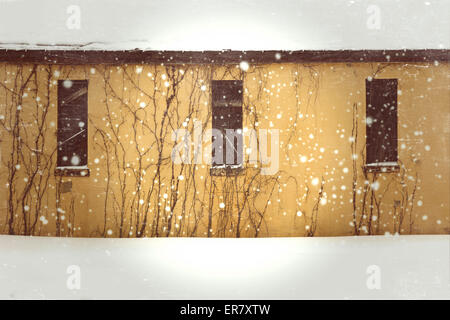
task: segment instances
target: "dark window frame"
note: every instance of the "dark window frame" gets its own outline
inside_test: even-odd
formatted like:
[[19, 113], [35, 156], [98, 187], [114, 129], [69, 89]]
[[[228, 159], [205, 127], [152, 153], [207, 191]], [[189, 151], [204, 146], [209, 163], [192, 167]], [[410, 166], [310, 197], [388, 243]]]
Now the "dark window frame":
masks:
[[398, 79], [388, 78], [390, 79], [375, 79], [366, 79], [366, 150], [365, 169], [374, 172], [379, 172], [398, 171], [398, 160]]
[[[210, 174], [214, 176], [230, 176], [242, 173], [244, 164], [243, 145], [243, 80], [211, 80], [212, 129], [220, 130], [222, 135], [223, 142], [222, 155], [222, 163], [214, 163], [215, 151], [213, 147], [212, 151], [212, 160]], [[231, 147], [234, 149], [232, 162], [227, 161], [227, 150]], [[231, 135], [226, 135], [232, 133], [232, 142], [229, 140]], [[215, 139], [213, 134], [212, 142], [214, 145]]]
[[[89, 80], [79, 80], [65, 79], [63, 80], [58, 80], [57, 95], [58, 99], [57, 120], [57, 162], [55, 172], [56, 175], [67, 176], [89, 176], [90, 172], [88, 168], [88, 94]], [[79, 165], [74, 165], [68, 155], [70, 153], [74, 156], [79, 156]], [[68, 82], [71, 86], [67, 87]]]

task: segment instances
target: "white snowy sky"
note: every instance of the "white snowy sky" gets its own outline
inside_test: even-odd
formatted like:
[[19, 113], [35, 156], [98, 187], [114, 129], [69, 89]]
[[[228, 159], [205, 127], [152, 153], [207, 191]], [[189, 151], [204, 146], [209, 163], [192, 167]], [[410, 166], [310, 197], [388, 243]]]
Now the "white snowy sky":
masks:
[[[450, 40], [450, 0], [266, 0], [90, 0], [0, 0], [0, 47], [16, 47], [14, 43], [35, 44], [80, 44], [93, 43], [88, 48], [109, 49], [195, 50], [245, 49], [249, 50], [278, 49], [330, 49], [388, 49], [449, 48]], [[70, 29], [65, 25], [69, 15], [66, 9], [71, 5], [78, 5], [81, 11], [80, 20], [80, 29]], [[379, 29], [368, 28], [368, 20], [373, 13], [367, 11], [370, 5], [376, 5], [380, 11]]]

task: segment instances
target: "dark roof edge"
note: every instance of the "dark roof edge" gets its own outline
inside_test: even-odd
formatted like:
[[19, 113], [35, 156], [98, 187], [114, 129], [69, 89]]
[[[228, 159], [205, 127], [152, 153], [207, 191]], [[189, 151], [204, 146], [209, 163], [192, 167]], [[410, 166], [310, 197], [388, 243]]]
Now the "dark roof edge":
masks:
[[232, 64], [246, 61], [252, 64], [283, 63], [326, 63], [339, 62], [344, 63], [367, 62], [429, 62], [440, 61], [447, 62], [449, 58], [449, 49], [430, 49], [380, 50], [313, 50], [291, 51], [276, 50], [264, 51], [235, 51], [231, 50], [213, 51], [153, 51], [131, 50], [120, 51], [80, 50], [20, 50], [0, 49], [0, 62], [15, 63], [62, 64], [68, 65], [97, 64], [190, 64]]

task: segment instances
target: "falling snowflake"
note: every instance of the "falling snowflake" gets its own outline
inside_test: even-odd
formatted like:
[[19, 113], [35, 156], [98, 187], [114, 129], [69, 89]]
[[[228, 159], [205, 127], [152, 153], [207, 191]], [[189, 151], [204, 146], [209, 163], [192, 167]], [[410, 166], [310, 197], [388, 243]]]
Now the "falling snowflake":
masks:
[[45, 216], [40, 216], [39, 220], [45, 225], [48, 224], [48, 221]]
[[79, 156], [77, 155], [73, 155], [71, 159], [71, 164], [75, 166], [78, 166], [79, 165], [81, 160]]
[[239, 66], [242, 71], [248, 71], [249, 67], [249, 63], [245, 61], [241, 61]]
[[68, 89], [72, 87], [73, 83], [71, 80], [64, 80], [63, 82], [63, 86]]
[[371, 184], [371, 188], [376, 191], [379, 189], [380, 185], [378, 181], [376, 181]]

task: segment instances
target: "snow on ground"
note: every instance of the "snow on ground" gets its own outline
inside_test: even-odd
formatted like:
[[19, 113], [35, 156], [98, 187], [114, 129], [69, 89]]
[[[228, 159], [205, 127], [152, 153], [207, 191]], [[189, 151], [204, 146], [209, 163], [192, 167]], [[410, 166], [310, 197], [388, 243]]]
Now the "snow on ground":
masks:
[[391, 299], [450, 299], [449, 262], [450, 235], [392, 236], [313, 238], [212, 239], [196, 238], [101, 239], [0, 236], [0, 299], [57, 299], [225, 299], [380, 299], [384, 298]]
[[319, 1], [307, 0], [151, 0], [105, 0], [87, 1], [59, 0], [0, 0], [0, 48], [18, 49], [22, 48], [104, 50], [142, 49], [153, 50], [219, 50], [223, 49], [246, 50], [329, 50], [352, 49], [441, 49], [450, 47], [450, 21], [448, 17], [450, 0], [323, 0]]

